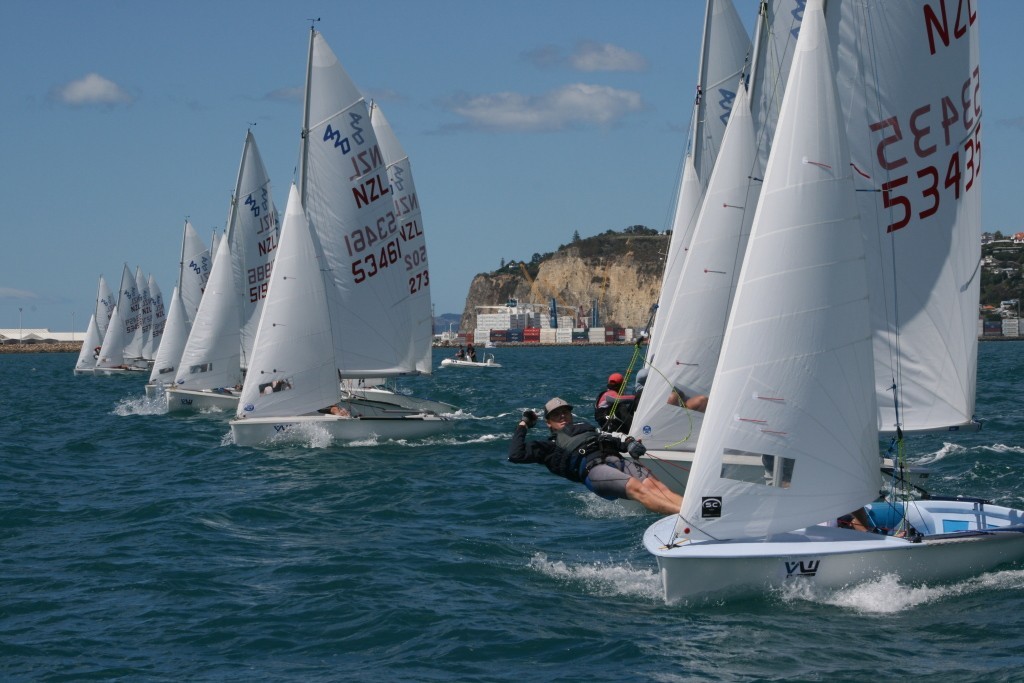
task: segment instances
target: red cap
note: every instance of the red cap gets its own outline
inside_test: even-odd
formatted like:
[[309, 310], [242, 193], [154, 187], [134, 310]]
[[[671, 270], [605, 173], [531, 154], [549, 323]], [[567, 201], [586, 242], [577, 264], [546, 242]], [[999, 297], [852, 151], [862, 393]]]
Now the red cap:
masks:
[[612, 373], [608, 378], [608, 385], [620, 385], [624, 382], [624, 378], [622, 374], [618, 373]]

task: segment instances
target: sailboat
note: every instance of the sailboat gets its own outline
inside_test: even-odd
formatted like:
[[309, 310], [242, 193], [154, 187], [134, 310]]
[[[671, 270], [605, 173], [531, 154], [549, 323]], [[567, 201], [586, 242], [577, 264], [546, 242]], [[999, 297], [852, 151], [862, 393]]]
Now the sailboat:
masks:
[[190, 222], [186, 219], [183, 231], [178, 283], [172, 294], [163, 331], [156, 352], [149, 380], [145, 387], [146, 397], [152, 399], [163, 395], [167, 387], [173, 383], [185, 345], [208, 279], [211, 267], [210, 254]]
[[[714, 399], [710, 402], [679, 514], [657, 521], [645, 532], [644, 545], [658, 560], [666, 601], [755, 594], [801, 581], [819, 588], [834, 589], [891, 572], [912, 583], [953, 580], [1024, 559], [1024, 512], [979, 499], [894, 497], [876, 503], [881, 483], [877, 455], [878, 423], [870, 271], [874, 245], [873, 221], [862, 221], [855, 178], [863, 173], [852, 160], [844, 110], [840, 105], [837, 65], [869, 33], [847, 32], [852, 43], [832, 42], [821, 0], [808, 1], [768, 165], [717, 368]], [[961, 45], [946, 45], [942, 59], [929, 61], [928, 32], [919, 21], [898, 40], [878, 43], [901, 53], [896, 61], [912, 72], [917, 64], [956, 72], [977, 63], [976, 26]], [[739, 454], [760, 458], [766, 475], [758, 483], [734, 477], [727, 458]], [[849, 28], [842, 20], [860, 21], [866, 3], [832, 2], [828, 5], [835, 36]], [[828, 522], [863, 507], [882, 535], [831, 526]]]
[[[648, 375], [632, 423], [631, 436], [643, 441], [649, 452], [642, 460], [666, 485], [679, 492], [683, 490], [704, 414], [682, 408], [670, 396], [710, 395], [729, 310], [761, 188], [761, 159], [769, 145], [793, 46], [792, 34], [802, 14], [790, 10], [788, 1], [762, 4], [756, 28], [757, 37], [748, 86], [745, 73], [730, 87], [735, 96], [718, 154], [701, 199], [699, 213], [690, 228], [692, 235], [684, 259], [667, 261], [657, 319], [646, 361]], [[763, 475], [759, 459], [736, 457], [733, 465], [744, 465], [748, 477], [758, 478]]]
[[405, 245], [414, 245], [421, 229], [417, 221], [396, 214], [385, 160], [372, 124], [369, 106], [322, 36], [311, 28], [300, 163], [300, 187], [291, 187], [277, 256], [235, 420], [230, 425], [236, 445], [254, 445], [271, 439], [308, 441], [311, 429], [335, 438], [354, 439], [371, 437], [406, 438], [423, 436], [447, 429], [451, 422], [435, 414], [397, 409], [386, 415], [364, 416], [326, 412], [341, 399], [340, 380], [419, 374], [422, 356], [410, 341], [415, 338], [421, 321], [411, 314], [408, 299], [429, 283], [429, 275], [412, 257]]
[[152, 322], [151, 331], [144, 348], [143, 357], [152, 363], [159, 347], [166, 324], [166, 310], [162, 293], [154, 277], [151, 273], [148, 279], [149, 299], [152, 312]]
[[96, 364], [115, 304], [115, 300], [104, 278], [100, 274], [94, 311], [90, 316], [87, 332], [74, 369], [74, 374], [94, 374]]
[[191, 330], [173, 386], [167, 390], [168, 411], [172, 413], [215, 410], [232, 414], [236, 411], [247, 360], [251, 352], [260, 315], [266, 296], [279, 238], [278, 216], [272, 199], [270, 181], [253, 135], [250, 129], [246, 134], [225, 234], [218, 247], [207, 288]]
[[140, 297], [136, 280], [125, 263], [116, 302], [112, 311], [110, 322], [97, 359], [94, 374], [99, 375], [111, 375], [145, 371], [143, 364], [133, 362], [126, 351], [138, 333], [140, 304]]
[[149, 370], [149, 362], [144, 356], [144, 351], [152, 329], [152, 310], [147, 279], [144, 275], [141, 267], [137, 266], [135, 271], [133, 293], [129, 310], [129, 317], [134, 318], [134, 328], [127, 337], [123, 355], [125, 362], [142, 370]]
[[[388, 170], [388, 176], [395, 212], [409, 228], [403, 248], [408, 254], [405, 258], [407, 269], [410, 273], [410, 291], [417, 284], [406, 301], [411, 319], [416, 322], [409, 340], [419, 374], [431, 374], [433, 319], [430, 300], [429, 266], [420, 205], [414, 182], [410, 161], [378, 103], [372, 103], [371, 108], [371, 122]], [[455, 413], [459, 409], [454, 405], [399, 391], [396, 378], [358, 378], [341, 381], [342, 397], [341, 402], [349, 411], [364, 414], [385, 414], [396, 407], [416, 411], [427, 411], [443, 414]]]

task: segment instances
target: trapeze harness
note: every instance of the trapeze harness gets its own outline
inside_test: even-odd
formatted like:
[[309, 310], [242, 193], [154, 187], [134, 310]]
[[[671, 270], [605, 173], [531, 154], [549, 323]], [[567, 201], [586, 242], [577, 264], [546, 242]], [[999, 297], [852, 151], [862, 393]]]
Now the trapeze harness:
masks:
[[604, 436], [587, 425], [586, 429], [573, 434], [568, 431], [578, 425], [572, 425], [568, 428], [555, 432], [555, 444], [570, 455], [565, 470], [561, 474], [568, 479], [584, 483], [591, 470], [599, 465], [608, 464], [609, 459], [624, 460], [617, 447], [618, 438], [608, 436]]

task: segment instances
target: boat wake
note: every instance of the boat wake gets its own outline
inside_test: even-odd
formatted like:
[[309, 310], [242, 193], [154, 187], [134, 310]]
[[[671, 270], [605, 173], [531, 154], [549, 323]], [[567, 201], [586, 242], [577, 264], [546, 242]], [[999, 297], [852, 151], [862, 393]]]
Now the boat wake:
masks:
[[586, 592], [602, 597], [617, 596], [626, 596], [646, 598], [654, 602], [661, 601], [661, 582], [657, 572], [649, 569], [638, 569], [627, 563], [619, 564], [606, 564], [598, 562], [587, 564], [572, 565], [562, 561], [551, 561], [544, 553], [538, 553], [531, 558], [528, 566], [544, 575], [566, 583], [582, 584]]
[[607, 500], [599, 497], [588, 491], [572, 491], [569, 495], [578, 501], [582, 508], [581, 515], [588, 518], [598, 519], [619, 518], [634, 518], [650, 514], [637, 502], [626, 500]]
[[786, 603], [809, 602], [845, 608], [863, 614], [897, 614], [925, 605], [947, 599], [1000, 590], [1018, 590], [1024, 586], [1024, 570], [1009, 570], [985, 574], [955, 583], [935, 586], [909, 586], [900, 582], [897, 575], [890, 574], [836, 591], [814, 591], [811, 584], [797, 581], [777, 594]]
[[167, 408], [166, 397], [164, 395], [153, 398], [149, 398], [145, 396], [137, 397], [122, 398], [118, 403], [113, 410], [113, 414], [123, 417], [133, 415], [162, 415], [167, 413]]

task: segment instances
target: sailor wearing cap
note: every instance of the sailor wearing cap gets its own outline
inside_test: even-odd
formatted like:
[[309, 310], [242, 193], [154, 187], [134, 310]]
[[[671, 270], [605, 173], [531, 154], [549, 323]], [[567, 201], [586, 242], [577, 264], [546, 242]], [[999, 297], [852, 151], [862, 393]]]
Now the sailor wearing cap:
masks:
[[628, 499], [637, 501], [650, 510], [662, 514], [674, 514], [679, 512], [682, 498], [656, 479], [649, 469], [636, 461], [646, 450], [642, 443], [630, 437], [620, 438], [615, 435], [598, 432], [592, 424], [573, 420], [573, 406], [563, 399], [554, 397], [545, 404], [544, 417], [551, 434], [547, 439], [526, 441], [527, 430], [538, 422], [536, 413], [530, 410], [524, 412], [509, 444], [509, 460], [514, 463], [542, 463], [553, 473], [573, 481], [584, 483], [591, 491], [606, 499]]

